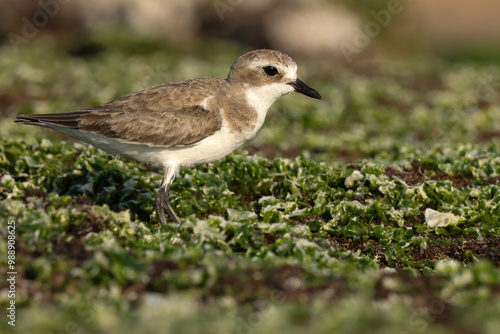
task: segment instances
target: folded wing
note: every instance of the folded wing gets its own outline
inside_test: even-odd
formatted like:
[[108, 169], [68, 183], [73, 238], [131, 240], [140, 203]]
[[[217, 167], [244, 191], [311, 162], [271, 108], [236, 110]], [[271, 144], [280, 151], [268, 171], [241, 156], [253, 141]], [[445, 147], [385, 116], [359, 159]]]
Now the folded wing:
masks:
[[[127, 143], [147, 144], [153, 146], [170, 147], [192, 145], [208, 137], [221, 129], [222, 125], [222, 117], [217, 106], [210, 103], [213, 99], [214, 93], [222, 83], [218, 81], [198, 82], [188, 81], [157, 86], [136, 92], [100, 106], [90, 109], [67, 113], [53, 114], [25, 115], [17, 116], [16, 121], [31, 125], [46, 126], [55, 130], [59, 128], [74, 129], [103, 136]], [[214, 80], [209, 77], [205, 80]]]

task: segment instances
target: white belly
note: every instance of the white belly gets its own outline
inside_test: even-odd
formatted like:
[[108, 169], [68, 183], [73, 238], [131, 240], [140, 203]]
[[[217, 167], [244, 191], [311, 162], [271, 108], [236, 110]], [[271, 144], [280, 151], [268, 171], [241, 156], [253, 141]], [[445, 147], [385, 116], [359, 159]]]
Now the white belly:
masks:
[[229, 133], [228, 129], [224, 127], [213, 135], [193, 145], [181, 147], [171, 147], [169, 148], [139, 144], [122, 142], [114, 139], [74, 129], [63, 128], [54, 126], [53, 129], [75, 138], [89, 143], [95, 147], [100, 149], [113, 155], [123, 155], [144, 162], [162, 166], [176, 166], [181, 167], [210, 162], [220, 159], [233, 151], [244, 143], [248, 136], [236, 135], [233, 133]]

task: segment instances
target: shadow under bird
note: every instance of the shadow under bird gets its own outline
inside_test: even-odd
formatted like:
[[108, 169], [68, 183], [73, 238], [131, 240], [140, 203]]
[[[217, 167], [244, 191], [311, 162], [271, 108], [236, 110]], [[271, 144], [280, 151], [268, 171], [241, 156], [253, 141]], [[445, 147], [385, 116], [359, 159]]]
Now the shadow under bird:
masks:
[[283, 95], [293, 92], [298, 92], [316, 99], [321, 99], [320, 94], [297, 77], [297, 65], [287, 54], [273, 50], [262, 49], [248, 52], [237, 59], [232, 65], [227, 79], [210, 77], [167, 83], [141, 90], [96, 107], [68, 113], [25, 115], [17, 116], [15, 122], [46, 127], [88, 143], [113, 155], [124, 155], [137, 160], [162, 166], [165, 170], [161, 186], [155, 200], [157, 214], [162, 224], [166, 224], [166, 213], [177, 224], [178, 220], [168, 200], [168, 189], [181, 167], [215, 161], [225, 156], [253, 137], [261, 127], [271, 104]]

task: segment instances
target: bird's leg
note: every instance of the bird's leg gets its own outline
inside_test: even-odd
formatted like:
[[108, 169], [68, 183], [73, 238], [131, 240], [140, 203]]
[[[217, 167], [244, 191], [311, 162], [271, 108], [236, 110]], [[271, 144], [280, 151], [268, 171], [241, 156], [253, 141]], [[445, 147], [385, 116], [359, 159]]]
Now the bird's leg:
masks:
[[168, 214], [175, 223], [179, 224], [177, 217], [169, 203], [168, 196], [168, 191], [171, 184], [175, 177], [175, 168], [168, 166], [165, 171], [161, 185], [157, 195], [155, 199], [156, 208], [158, 216], [163, 226], [167, 224], [165, 214]]

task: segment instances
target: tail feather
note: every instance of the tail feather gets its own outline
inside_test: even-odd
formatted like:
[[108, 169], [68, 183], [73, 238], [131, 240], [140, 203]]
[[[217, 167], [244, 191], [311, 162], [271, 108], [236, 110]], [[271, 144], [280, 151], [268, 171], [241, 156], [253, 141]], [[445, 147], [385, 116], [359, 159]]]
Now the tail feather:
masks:
[[14, 122], [21, 122], [25, 124], [32, 125], [37, 125], [41, 126], [46, 125], [55, 125], [67, 128], [78, 129], [80, 128], [80, 120], [82, 116], [89, 113], [91, 111], [78, 111], [74, 112], [54, 114], [22, 115], [17, 116]]

